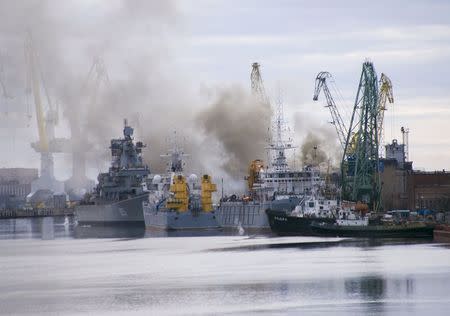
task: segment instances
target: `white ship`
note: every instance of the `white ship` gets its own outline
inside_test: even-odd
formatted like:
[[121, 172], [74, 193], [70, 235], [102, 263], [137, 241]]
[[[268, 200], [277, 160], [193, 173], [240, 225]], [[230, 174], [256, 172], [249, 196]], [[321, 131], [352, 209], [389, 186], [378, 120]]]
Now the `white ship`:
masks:
[[310, 194], [315, 186], [320, 185], [323, 181], [320, 176], [319, 170], [310, 166], [300, 169], [290, 168], [287, 162], [286, 151], [295, 148], [292, 145], [292, 139], [284, 140], [283, 135], [286, 129], [283, 114], [283, 110], [281, 102], [279, 102], [274, 127], [274, 137], [267, 148], [272, 154], [273, 159], [268, 167], [264, 167], [262, 160], [255, 160], [250, 164], [248, 179], [248, 193], [245, 197], [239, 198], [235, 195], [223, 198], [217, 210], [217, 218], [220, 225], [225, 228], [239, 228], [261, 230], [270, 230], [268, 218], [266, 213], [267, 209], [285, 211], [291, 211], [302, 201], [305, 196]]

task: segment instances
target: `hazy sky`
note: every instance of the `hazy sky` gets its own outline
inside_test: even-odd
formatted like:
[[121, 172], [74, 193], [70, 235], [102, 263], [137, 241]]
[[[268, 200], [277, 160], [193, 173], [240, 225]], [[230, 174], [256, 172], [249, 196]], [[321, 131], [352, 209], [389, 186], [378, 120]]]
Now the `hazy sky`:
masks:
[[450, 139], [446, 128], [450, 120], [450, 1], [444, 1], [293, 1], [191, 1], [182, 5], [189, 24], [188, 49], [184, 55], [179, 57], [201, 81], [248, 81], [249, 64], [254, 60], [262, 63], [263, 75], [270, 88], [274, 91], [278, 80], [281, 85], [286, 106], [291, 113], [298, 113], [289, 119], [294, 125], [296, 116], [306, 113], [314, 118], [313, 124], [322, 124], [329, 120], [328, 113], [322, 106], [324, 98], [318, 103], [312, 102], [315, 75], [322, 69], [333, 73], [337, 85], [350, 106], [354, 101], [362, 64], [366, 58], [372, 60], [379, 75], [384, 71], [393, 81], [395, 102], [394, 107], [389, 106], [385, 116], [386, 139], [396, 138], [401, 139], [400, 126], [410, 127], [410, 157], [414, 162], [415, 167], [430, 169], [450, 169]]
[[[416, 168], [437, 169], [450, 169], [450, 139], [446, 128], [450, 121], [450, 79], [447, 75], [450, 70], [450, 1], [321, 1], [316, 4], [311, 1], [185, 1], [180, 0], [164, 11], [165, 16], [159, 29], [157, 15], [153, 12], [140, 12], [139, 18], [153, 20], [151, 36], [162, 37], [167, 45], [158, 53], [170, 55], [170, 67], [159, 67], [166, 81], [176, 81], [172, 91], [163, 92], [176, 95], [188, 89], [194, 96], [203, 94], [203, 89], [220, 85], [239, 84], [249, 87], [249, 78], [252, 62], [257, 61], [261, 64], [266, 87], [273, 99], [280, 87], [290, 125], [295, 131], [296, 142], [300, 145], [307, 132], [320, 127], [334, 132], [333, 127], [327, 123], [330, 119], [322, 96], [318, 102], [312, 102], [315, 75], [323, 69], [332, 73], [348, 107], [352, 107], [360, 75], [362, 63], [366, 58], [372, 60], [380, 77], [382, 71], [390, 77], [394, 86], [395, 105], [387, 108], [385, 125], [386, 139], [401, 138], [400, 126], [410, 127], [410, 156]], [[63, 5], [56, 5], [51, 18], [61, 15], [61, 19], [71, 19], [70, 48], [65, 59], [77, 59], [78, 36], [96, 29], [96, 21], [108, 13], [110, 2], [106, 1], [68, 1]], [[8, 154], [0, 159], [1, 166], [39, 166], [38, 155], [29, 148], [28, 139], [36, 140], [37, 132], [31, 121], [31, 128], [11, 129], [2, 116], [1, 142]], [[123, 64], [134, 57], [136, 51], [122, 49]], [[166, 32], [167, 19], [174, 25], [174, 32]], [[111, 65], [110, 75], [121, 65]], [[8, 37], [4, 30], [0, 30], [2, 37]], [[156, 45], [142, 41], [142, 45]], [[2, 11], [0, 18], [9, 14]], [[88, 61], [82, 70], [88, 68]], [[120, 34], [119, 42], [125, 35]], [[174, 13], [167, 14], [172, 8]]]

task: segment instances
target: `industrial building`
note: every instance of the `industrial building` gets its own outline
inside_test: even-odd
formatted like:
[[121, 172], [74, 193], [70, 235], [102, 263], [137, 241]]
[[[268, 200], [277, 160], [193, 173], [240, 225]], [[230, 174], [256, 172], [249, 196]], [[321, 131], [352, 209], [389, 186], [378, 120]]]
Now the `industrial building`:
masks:
[[438, 211], [450, 211], [450, 172], [444, 170], [431, 172], [415, 171], [413, 170], [408, 173], [408, 203], [409, 209], [428, 209]]
[[0, 209], [16, 208], [22, 204], [24, 204], [27, 196], [31, 191], [31, 184], [34, 180], [38, 178], [38, 169], [32, 168], [0, 168]]
[[448, 211], [450, 208], [450, 172], [444, 170], [428, 172], [414, 170], [411, 161], [407, 161], [407, 148], [404, 144], [400, 144], [395, 140], [390, 144], [386, 145], [386, 158], [381, 160], [381, 168], [382, 200], [384, 210], [403, 209], [415, 210], [426, 209], [437, 211]]

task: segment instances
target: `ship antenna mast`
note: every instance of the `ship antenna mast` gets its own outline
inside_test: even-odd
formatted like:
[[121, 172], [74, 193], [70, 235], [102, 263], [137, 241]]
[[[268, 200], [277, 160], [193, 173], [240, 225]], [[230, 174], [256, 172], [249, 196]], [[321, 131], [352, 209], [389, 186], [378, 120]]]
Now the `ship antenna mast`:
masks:
[[272, 162], [272, 167], [278, 170], [287, 170], [288, 168], [285, 152], [286, 149], [291, 149], [296, 148], [292, 144], [292, 138], [284, 139], [284, 136], [287, 131], [287, 123], [284, 117], [284, 108], [280, 90], [276, 103], [276, 114], [272, 129], [275, 140], [270, 143], [268, 149], [275, 151], [275, 156]]
[[167, 154], [161, 155], [160, 156], [160, 157], [165, 158], [169, 160], [167, 164], [168, 168], [167, 170], [168, 172], [177, 173], [182, 173], [185, 165], [183, 158], [188, 157], [189, 157], [189, 155], [184, 153], [184, 152], [178, 141], [178, 139], [176, 131], [174, 131], [173, 136], [170, 140], [169, 138], [170, 144], [171, 142], [172, 147]]

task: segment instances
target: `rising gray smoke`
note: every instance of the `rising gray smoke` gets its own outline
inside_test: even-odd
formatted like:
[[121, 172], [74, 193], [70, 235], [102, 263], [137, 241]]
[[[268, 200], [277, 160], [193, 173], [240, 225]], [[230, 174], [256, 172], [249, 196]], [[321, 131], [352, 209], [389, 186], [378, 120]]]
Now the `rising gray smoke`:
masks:
[[[140, 118], [140, 137], [145, 139], [149, 144], [149, 160], [159, 169], [161, 160], [158, 155], [166, 149], [165, 136], [172, 128], [187, 128], [180, 122], [180, 118], [189, 119], [189, 113], [183, 105], [189, 104], [189, 94], [178, 81], [177, 76], [173, 78], [167, 76], [176, 72], [176, 66], [172, 61], [171, 51], [176, 49], [172, 46], [176, 41], [179, 21], [181, 17], [172, 1], [129, 1], [121, 0], [98, 2], [94, 5], [85, 6], [76, 1], [29, 1], [0, 2], [0, 41], [2, 49], [17, 59], [16, 80], [9, 79], [9, 83], [13, 83], [12, 90], [25, 91], [25, 70], [23, 55], [24, 42], [27, 31], [31, 31], [50, 95], [59, 100], [66, 123], [66, 130], [79, 130], [80, 141], [75, 140], [79, 151], [92, 152], [92, 156], [101, 157], [108, 161], [107, 147], [110, 138], [121, 136], [123, 118], [129, 118], [130, 123], [134, 123], [132, 116]], [[108, 86], [100, 87], [95, 104], [92, 104], [92, 90], [83, 87], [94, 57], [102, 57], [108, 70], [110, 81]], [[37, 133], [33, 130], [30, 139], [35, 141]]]
[[217, 94], [216, 98], [209, 108], [198, 115], [197, 121], [199, 125], [203, 127], [204, 131], [218, 142], [223, 149], [225, 160], [222, 165], [226, 171], [231, 174], [246, 174], [248, 166], [253, 159], [265, 159], [265, 151], [264, 149], [267, 145], [268, 127], [270, 126], [271, 110], [270, 106], [261, 104], [241, 87], [233, 86], [227, 88], [221, 89]]
[[315, 128], [317, 129], [308, 132], [301, 146], [301, 156], [300, 158], [303, 166], [309, 165], [313, 165], [321, 167], [323, 169], [327, 168], [329, 164], [331, 168], [334, 169], [338, 166], [340, 157], [340, 150], [334, 140], [334, 135], [329, 135], [331, 134], [328, 130]]
[[[242, 178], [250, 161], [256, 158], [264, 158], [264, 149], [270, 110], [259, 106], [242, 88], [234, 87], [217, 89], [210, 101], [198, 100], [197, 92], [186, 84], [188, 75], [180, 73], [173, 54], [180, 51], [183, 17], [173, 1], [141, 1], [111, 0], [84, 5], [78, 1], [26, 0], [0, 2], [0, 42], [2, 49], [15, 58], [15, 80], [9, 80], [17, 94], [24, 93], [26, 82], [23, 48], [26, 32], [31, 30], [50, 95], [60, 104], [63, 121], [56, 137], [69, 137], [72, 131], [77, 150], [87, 154], [89, 167], [96, 169], [95, 174], [101, 169], [105, 170], [109, 159], [108, 145], [111, 138], [121, 136], [124, 117], [135, 129], [136, 139], [143, 140], [148, 146], [144, 153], [144, 158], [153, 172], [163, 172], [166, 166], [160, 155], [167, 152], [171, 136], [176, 130], [185, 151], [191, 155], [187, 162], [188, 170], [196, 173], [207, 172], [217, 177], [225, 177], [227, 182], [234, 178]], [[108, 71], [109, 83], [99, 87], [95, 103], [92, 102], [92, 89], [84, 85], [94, 57], [101, 57]], [[37, 128], [32, 125], [24, 142], [28, 148], [28, 142], [37, 140]], [[65, 169], [70, 170], [69, 158]]]

